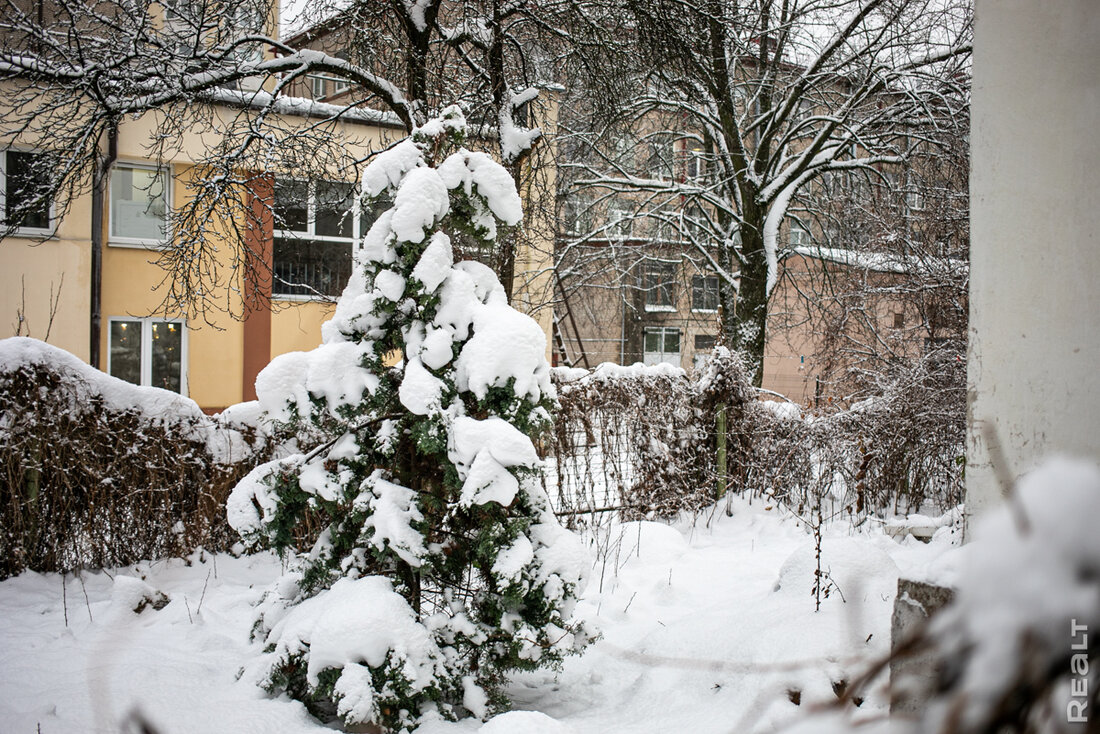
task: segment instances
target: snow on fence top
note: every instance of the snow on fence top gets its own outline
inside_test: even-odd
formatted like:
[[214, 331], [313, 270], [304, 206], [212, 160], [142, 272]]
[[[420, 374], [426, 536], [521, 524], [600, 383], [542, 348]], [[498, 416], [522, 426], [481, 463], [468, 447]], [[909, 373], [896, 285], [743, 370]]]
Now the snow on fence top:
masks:
[[683, 378], [687, 376], [685, 370], [668, 363], [661, 363], [654, 365], [644, 365], [640, 362], [625, 366], [605, 361], [592, 370], [582, 368], [562, 367], [555, 367], [550, 370], [556, 384], [563, 385], [571, 383], [588, 382], [601, 382], [614, 379], [653, 377]]

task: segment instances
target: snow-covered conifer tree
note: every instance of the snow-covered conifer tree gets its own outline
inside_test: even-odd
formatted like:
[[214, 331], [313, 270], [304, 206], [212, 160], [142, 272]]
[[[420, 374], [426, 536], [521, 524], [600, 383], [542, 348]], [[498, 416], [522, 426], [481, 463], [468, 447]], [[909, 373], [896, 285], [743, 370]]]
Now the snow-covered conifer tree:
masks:
[[[348, 724], [372, 722], [394, 732], [428, 716], [483, 716], [506, 703], [500, 691], [507, 671], [554, 664], [585, 645], [588, 633], [570, 617], [588, 567], [580, 540], [558, 523], [538, 480], [539, 462], [531, 437], [547, 426], [554, 395], [545, 354], [545, 337], [536, 322], [507, 305], [501, 285], [489, 269], [475, 262], [454, 263], [450, 231], [487, 243], [522, 219], [521, 203], [509, 173], [486, 154], [464, 149], [465, 119], [454, 106], [369, 164], [363, 178], [364, 196], [392, 195], [393, 205], [372, 226], [332, 320], [323, 326], [323, 344], [311, 352], [279, 356], [259, 376], [256, 389], [271, 419], [326, 438], [316, 448], [259, 466], [236, 487], [228, 502], [230, 522], [247, 541], [289, 553], [295, 532], [310, 521], [324, 527], [317, 542], [269, 597], [257, 631], [267, 646], [258, 677], [270, 691], [285, 691], [320, 714], [338, 714]], [[387, 368], [387, 354], [402, 360]]]

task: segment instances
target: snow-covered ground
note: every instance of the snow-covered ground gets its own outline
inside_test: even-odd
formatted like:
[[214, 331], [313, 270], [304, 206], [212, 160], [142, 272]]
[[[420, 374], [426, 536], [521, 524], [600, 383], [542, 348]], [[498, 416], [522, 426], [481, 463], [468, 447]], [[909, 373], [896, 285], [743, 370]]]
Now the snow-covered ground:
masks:
[[[812, 592], [815, 565], [812, 538], [793, 521], [761, 506], [737, 502], [731, 515], [685, 520], [673, 526], [645, 522], [618, 525], [596, 540], [605, 551], [595, 566], [579, 612], [604, 633], [582, 656], [568, 659], [559, 676], [544, 672], [519, 675], [510, 689], [517, 711], [482, 722], [431, 722], [420, 727], [417, 734], [592, 734], [608, 732], [747, 732], [780, 730], [804, 717], [814, 702], [834, 699], [833, 686], [888, 649], [891, 610], [898, 572], [921, 575], [952, 547], [949, 527], [927, 545], [910, 538], [898, 542], [877, 529], [858, 530], [837, 524], [826, 535], [823, 565], [836, 585], [817, 613]], [[249, 638], [257, 600], [282, 569], [274, 556], [197, 555], [189, 560], [161, 561], [109, 572], [88, 572], [79, 577], [27, 573], [0, 583], [0, 730], [7, 732], [133, 732], [142, 720], [162, 733], [299, 732], [327, 730], [294, 701], [268, 698], [241, 669], [261, 651]], [[133, 612], [146, 584], [170, 597], [166, 607]], [[886, 705], [880, 693], [863, 702], [858, 716], [881, 716]]]

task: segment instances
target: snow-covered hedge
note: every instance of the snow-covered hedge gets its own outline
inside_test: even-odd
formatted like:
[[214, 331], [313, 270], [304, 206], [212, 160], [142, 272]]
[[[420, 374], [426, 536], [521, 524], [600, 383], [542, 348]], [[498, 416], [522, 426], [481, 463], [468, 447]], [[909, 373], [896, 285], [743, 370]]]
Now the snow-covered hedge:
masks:
[[[716, 437], [715, 405], [726, 402], [734, 412], [753, 398], [743, 372], [724, 349], [712, 363], [712, 378], [706, 382], [689, 377], [682, 369], [666, 364], [621, 366], [605, 362], [592, 370], [556, 368], [553, 375], [560, 398], [550, 455], [553, 471], [550, 489], [558, 510], [578, 522], [587, 511], [620, 511], [626, 518], [674, 516], [681, 511], [697, 511], [715, 502]], [[723, 367], [730, 379], [713, 379]]]
[[208, 417], [188, 398], [157, 388], [136, 386], [100, 372], [65, 351], [33, 339], [18, 337], [0, 340], [0, 578], [28, 568], [40, 571], [64, 571], [76, 568], [125, 565], [144, 559], [185, 555], [199, 546], [223, 550], [236, 539], [226, 523], [223, 504], [233, 482], [248, 468], [262, 444], [243, 421]]
[[734, 356], [720, 346], [704, 369], [690, 376], [665, 364], [653, 367], [602, 365], [593, 370], [556, 369], [553, 374], [560, 401], [551, 453], [550, 493], [558, 511], [579, 516], [590, 510], [618, 510], [628, 517], [667, 517], [713, 505], [719, 484], [717, 414], [720, 404], [725, 406], [728, 491], [776, 501], [807, 517], [844, 513], [857, 520], [870, 515], [884, 517], [926, 510], [944, 512], [961, 503], [965, 418], [965, 375], [961, 365], [926, 359], [901, 368], [884, 383], [882, 394], [848, 409], [806, 414], [796, 405], [753, 390]]

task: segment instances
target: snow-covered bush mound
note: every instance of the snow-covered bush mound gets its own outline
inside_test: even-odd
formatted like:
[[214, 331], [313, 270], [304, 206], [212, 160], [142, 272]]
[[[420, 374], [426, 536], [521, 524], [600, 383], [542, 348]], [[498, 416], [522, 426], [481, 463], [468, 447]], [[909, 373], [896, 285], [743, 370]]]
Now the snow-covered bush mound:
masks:
[[176, 426], [185, 436], [205, 440], [211, 431], [202, 411], [194, 401], [177, 393], [155, 387], [135, 385], [107, 374], [87, 364], [71, 353], [42, 341], [27, 337], [13, 337], [0, 340], [0, 374], [11, 375], [20, 371], [46, 370], [56, 375], [67, 387], [64, 396], [67, 401], [65, 408], [72, 411], [83, 411], [98, 403], [111, 412], [134, 412], [145, 422], [155, 425]]
[[[277, 357], [257, 378], [258, 398], [274, 426], [322, 437], [316, 448], [261, 465], [239, 484], [227, 503], [230, 522], [246, 541], [288, 552], [302, 527], [320, 528], [318, 541], [267, 601], [260, 629], [269, 651], [261, 665], [268, 688], [302, 699], [320, 716], [339, 715], [347, 724], [374, 723], [392, 731], [428, 715], [483, 717], [506, 703], [501, 692], [507, 671], [553, 664], [585, 645], [588, 633], [570, 617], [589, 565], [579, 539], [559, 526], [538, 479], [542, 466], [531, 437], [547, 429], [554, 400], [544, 335], [537, 323], [509, 307], [494, 272], [475, 262], [454, 263], [452, 237], [465, 237], [484, 247], [493, 247], [499, 231], [522, 221], [521, 203], [509, 173], [487, 155], [462, 148], [466, 122], [454, 107], [378, 157], [363, 172], [365, 196], [391, 195], [393, 204], [372, 226], [319, 349]], [[390, 353], [403, 357], [394, 368], [384, 363]]]
[[823, 597], [833, 599], [835, 603], [854, 601], [862, 604], [866, 599], [892, 596], [897, 589], [898, 568], [892, 559], [884, 552], [869, 546], [866, 542], [850, 538], [827, 538], [822, 541], [820, 555], [814, 542], [807, 542], [789, 556], [782, 566], [774, 588], [776, 592], [801, 599], [811, 594], [820, 577]]
[[122, 565], [140, 560], [186, 555], [200, 545], [209, 550], [226, 549], [236, 540], [221, 511], [230, 488], [267, 445], [247, 423], [244, 408], [231, 420], [207, 417], [193, 400], [163, 389], [134, 385], [96, 370], [68, 352], [31, 338], [0, 339], [0, 477], [0, 578], [23, 570], [54, 571]]

